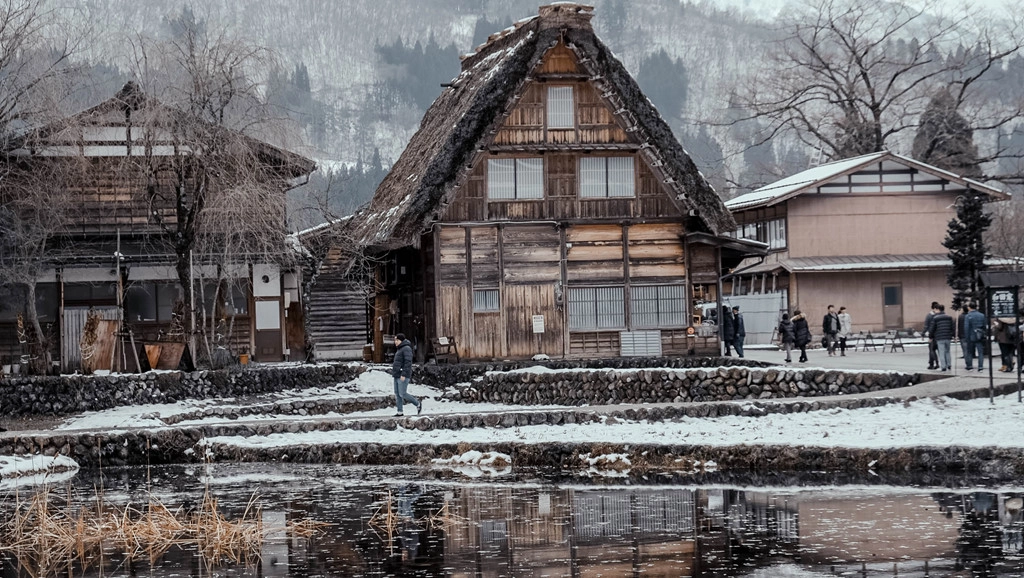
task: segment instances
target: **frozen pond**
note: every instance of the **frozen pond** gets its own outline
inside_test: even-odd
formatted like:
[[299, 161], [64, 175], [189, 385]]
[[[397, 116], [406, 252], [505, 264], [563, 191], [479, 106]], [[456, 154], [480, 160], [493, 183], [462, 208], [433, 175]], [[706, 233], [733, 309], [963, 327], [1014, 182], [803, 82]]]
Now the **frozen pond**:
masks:
[[[257, 560], [209, 567], [198, 554], [199, 545], [183, 538], [151, 563], [147, 555], [130, 562], [109, 542], [86, 568], [63, 566], [51, 576], [303, 576], [541, 577], [546, 576], [753, 577], [999, 576], [1024, 578], [1022, 487], [986, 487], [983, 481], [966, 485], [895, 485], [798, 483], [773, 487], [731, 484], [698, 479], [694, 484], [672, 478], [557, 477], [537, 473], [493, 476], [493, 472], [268, 464], [228, 465], [105, 470], [102, 476], [87, 471], [48, 490], [56, 511], [65, 506], [68, 495], [77, 504], [95, 504], [98, 490], [106, 507], [115, 513], [154, 501], [183, 516], [200, 509], [204, 494], [214, 496], [225, 519], [243, 517], [247, 507], [258, 519], [263, 537]], [[24, 504], [35, 487], [4, 494], [2, 516], [11, 519], [16, 501]], [[9, 554], [0, 573], [1, 578], [31, 577], [38, 569], [20, 568]], [[291, 522], [326, 522], [314, 537], [300, 536]]]

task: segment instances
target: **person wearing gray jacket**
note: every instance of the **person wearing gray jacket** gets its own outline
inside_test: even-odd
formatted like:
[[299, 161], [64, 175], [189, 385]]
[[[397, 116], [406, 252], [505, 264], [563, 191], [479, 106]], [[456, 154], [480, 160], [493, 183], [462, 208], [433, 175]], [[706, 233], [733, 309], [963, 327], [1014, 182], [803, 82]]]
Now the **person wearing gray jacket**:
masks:
[[392, 370], [397, 409], [396, 417], [403, 416], [403, 400], [411, 403], [417, 407], [417, 414], [422, 413], [422, 401], [407, 393], [408, 385], [411, 379], [413, 356], [412, 344], [403, 333], [395, 334], [396, 352], [394, 358]]

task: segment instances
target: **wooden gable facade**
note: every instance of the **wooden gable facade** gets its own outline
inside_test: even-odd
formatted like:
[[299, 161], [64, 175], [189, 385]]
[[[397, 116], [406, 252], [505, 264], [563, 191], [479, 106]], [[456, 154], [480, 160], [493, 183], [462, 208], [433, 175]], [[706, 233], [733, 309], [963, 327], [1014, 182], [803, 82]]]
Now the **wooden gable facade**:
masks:
[[[148, 190], [174, 188], [172, 169], [164, 165], [150, 181], [139, 167], [139, 157], [167, 158], [184, 154], [175, 146], [163, 118], [185, 114], [146, 96], [131, 82], [111, 99], [52, 125], [42, 128], [18, 148], [5, 152], [9, 161], [20, 167], [15, 177], [25, 181], [0, 193], [0, 198], [59, 182], [61, 226], [53, 229], [37, 284], [37, 313], [52, 343], [51, 354], [65, 373], [82, 369], [81, 339], [90, 310], [107, 319], [121, 319], [137, 344], [184, 339], [175, 303], [179, 298], [179, 280], [171, 244], [156, 217], [172, 223], [176, 217], [173, 195], [147, 195]], [[281, 225], [281, 260], [272, 263], [273, 254], [254, 262], [245, 256], [232, 256], [228, 264], [208, 262], [198, 255], [193, 262], [198, 323], [206, 316], [227, 319], [223, 347], [235, 353], [245, 353], [259, 361], [282, 361], [290, 348], [299, 353], [304, 346], [297, 274], [286, 265], [284, 195], [291, 182], [316, 168], [311, 160], [260, 141], [250, 140], [267, 169], [268, 186], [281, 194], [282, 203], [266, 207]], [[0, 361], [14, 366], [27, 352], [24, 331], [18, 331], [18, 319], [27, 306], [22, 286], [0, 286]], [[157, 118], [149, 127], [140, 126], [144, 114]], [[206, 231], [219, 226], [217, 219], [203, 220]], [[213, 295], [221, 278], [225, 278], [216, 305]], [[119, 367], [137, 367], [133, 358]], [[119, 280], [123, 299], [119, 308]]]
[[[577, 64], [577, 56], [561, 42], [549, 51], [490, 143], [476, 157], [467, 182], [444, 213], [433, 233], [437, 319], [433, 321], [438, 335], [454, 337], [463, 356], [471, 358], [522, 358], [542, 354], [553, 357], [618, 356], [622, 350], [622, 332], [635, 332], [638, 338], [660, 340], [648, 350], [684, 354], [690, 349], [685, 332], [689, 325], [683, 214], [638, 152], [640, 148]], [[525, 167], [538, 171], [541, 191], [527, 191], [528, 198], [496, 198], [516, 195], [493, 192], [507, 176], [489, 174], [512, 165], [512, 185]], [[568, 93], [572, 99], [560, 103], [573, 117], [554, 129], [547, 120], [557, 105], [548, 99]], [[627, 168], [609, 176], [609, 160]], [[601, 178], [581, 177], [582, 171], [601, 172]], [[604, 188], [584, 196], [584, 182], [593, 189]]]
[[543, 355], [555, 358], [714, 353], [718, 346], [714, 336], [693, 336], [694, 300], [713, 299], [718, 290], [721, 248], [694, 233], [713, 236], [734, 226], [731, 217], [623, 67], [592, 34], [590, 8], [570, 3], [541, 7], [539, 16], [496, 35], [463, 62], [463, 72], [428, 111], [419, 131], [380, 187], [369, 207], [352, 218], [353, 235], [386, 263], [377, 274], [371, 324], [377, 360], [393, 334], [402, 332], [420, 344], [421, 355], [430, 355], [430, 344], [442, 337], [455, 342], [462, 359], [520, 359]]

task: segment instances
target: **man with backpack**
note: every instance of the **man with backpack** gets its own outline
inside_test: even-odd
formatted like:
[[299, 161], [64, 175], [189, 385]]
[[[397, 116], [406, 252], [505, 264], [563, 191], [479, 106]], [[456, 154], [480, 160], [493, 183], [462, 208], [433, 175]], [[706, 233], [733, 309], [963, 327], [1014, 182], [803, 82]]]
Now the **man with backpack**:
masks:
[[976, 306], [969, 304], [964, 307], [968, 312], [966, 315], [964, 324], [966, 337], [968, 341], [966, 352], [965, 362], [967, 370], [972, 370], [973, 360], [976, 355], [978, 359], [978, 372], [983, 371], [985, 352], [985, 341], [987, 341], [988, 335], [986, 326], [987, 322], [985, 315], [977, 310]]

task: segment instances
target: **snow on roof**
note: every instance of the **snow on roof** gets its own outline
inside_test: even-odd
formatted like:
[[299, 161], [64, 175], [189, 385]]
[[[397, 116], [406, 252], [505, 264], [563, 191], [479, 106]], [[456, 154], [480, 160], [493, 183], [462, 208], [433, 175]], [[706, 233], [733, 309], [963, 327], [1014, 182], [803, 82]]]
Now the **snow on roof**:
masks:
[[768, 204], [772, 201], [784, 198], [816, 185], [825, 183], [837, 177], [883, 159], [891, 160], [918, 170], [927, 172], [963, 186], [975, 189], [997, 199], [1009, 197], [1005, 193], [985, 184], [911, 158], [887, 151], [878, 152], [824, 164], [787, 177], [746, 194], [727, 201], [726, 206], [732, 211]]
[[782, 197], [818, 182], [828, 180], [851, 169], [876, 160], [889, 153], [879, 152], [824, 164], [801, 172], [782, 179], [751, 192], [727, 201], [726, 206], [731, 210], [743, 209], [749, 206], [762, 204], [771, 200]]

